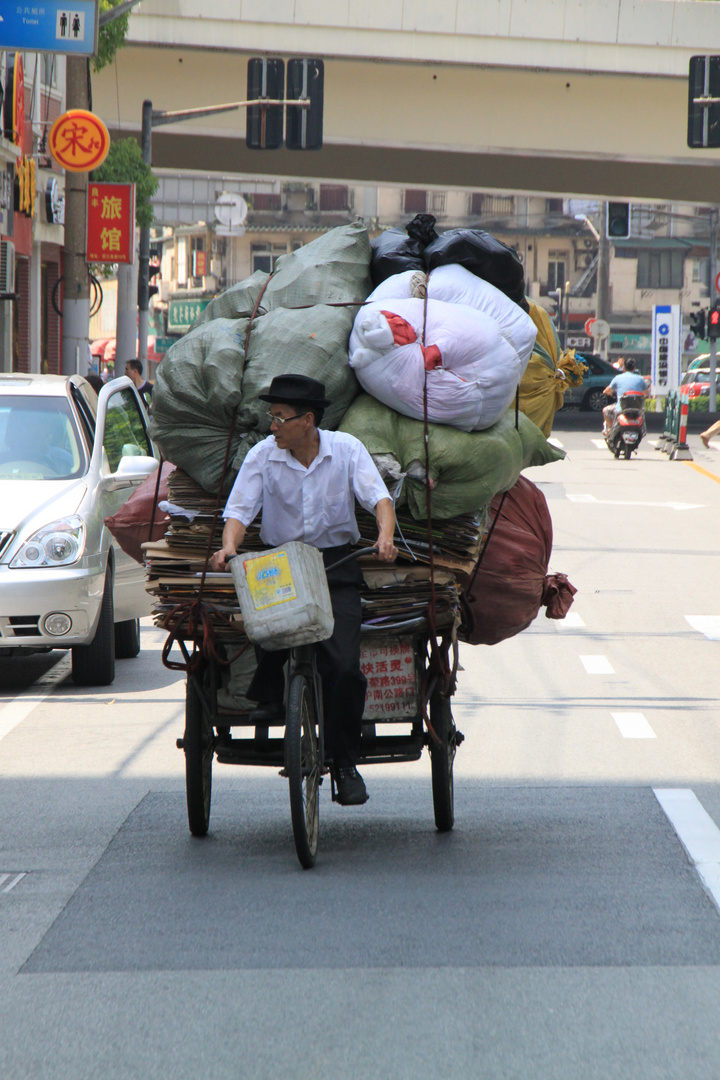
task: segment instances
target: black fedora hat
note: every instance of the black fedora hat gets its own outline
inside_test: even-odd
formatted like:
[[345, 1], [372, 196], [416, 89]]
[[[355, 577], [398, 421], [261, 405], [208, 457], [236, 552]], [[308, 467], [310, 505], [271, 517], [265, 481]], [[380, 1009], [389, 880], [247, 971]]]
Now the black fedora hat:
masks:
[[333, 402], [325, 397], [325, 387], [324, 383], [306, 376], [295, 374], [289, 374], [274, 377], [267, 392], [258, 395], [260, 399], [267, 402], [299, 404], [323, 408], [328, 406]]

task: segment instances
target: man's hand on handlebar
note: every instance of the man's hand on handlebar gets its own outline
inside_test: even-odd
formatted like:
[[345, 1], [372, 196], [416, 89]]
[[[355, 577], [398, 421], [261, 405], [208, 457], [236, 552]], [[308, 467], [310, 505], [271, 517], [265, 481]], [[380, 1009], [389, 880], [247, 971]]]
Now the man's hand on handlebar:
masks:
[[391, 562], [395, 561], [398, 553], [397, 549], [394, 544], [392, 538], [387, 539], [379, 536], [375, 546], [376, 556], [379, 560]]
[[211, 569], [217, 572], [228, 571], [227, 560], [235, 556], [245, 537], [246, 528], [239, 520], [228, 518], [223, 529], [222, 546], [211, 558], [209, 564]]
[[229, 571], [227, 564], [229, 559], [235, 556], [236, 552], [235, 548], [223, 547], [212, 555], [209, 561], [209, 566], [211, 570], [218, 572]]

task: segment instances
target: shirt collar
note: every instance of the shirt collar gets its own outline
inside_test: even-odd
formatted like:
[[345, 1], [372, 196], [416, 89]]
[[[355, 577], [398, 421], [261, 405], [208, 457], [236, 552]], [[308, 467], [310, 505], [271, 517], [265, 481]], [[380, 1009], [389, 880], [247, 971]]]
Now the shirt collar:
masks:
[[320, 443], [318, 453], [307, 469], [293, 456], [289, 450], [279, 448], [276, 443], [274, 435], [270, 435], [268, 439], [272, 440], [273, 446], [269, 455], [270, 459], [283, 462], [292, 468], [308, 472], [312, 472], [324, 458], [332, 456], [332, 450], [328, 436], [328, 432], [323, 429], [318, 429], [319, 439]]

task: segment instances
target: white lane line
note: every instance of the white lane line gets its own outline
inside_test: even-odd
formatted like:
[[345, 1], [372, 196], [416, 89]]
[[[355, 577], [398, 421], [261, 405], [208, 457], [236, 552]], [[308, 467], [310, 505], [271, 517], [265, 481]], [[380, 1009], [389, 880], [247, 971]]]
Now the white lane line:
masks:
[[614, 669], [606, 657], [602, 655], [581, 655], [579, 658], [585, 669], [588, 674], [615, 674]]
[[564, 449], [564, 444], [560, 440], [553, 436], [552, 436], [547, 439], [547, 442], [559, 449]]
[[590, 504], [598, 506], [603, 505], [642, 507], [650, 507], [679, 510], [680, 511], [701, 508], [706, 504], [693, 504], [678, 502], [640, 502], [632, 500], [617, 500], [599, 499], [588, 493], [567, 493], [566, 498], [576, 503]]
[[598, 449], [602, 449], [608, 447], [604, 439], [591, 439], [592, 444]]
[[[23, 877], [27, 876], [27, 872], [20, 872], [14, 877], [13, 881], [1, 890], [4, 894], [9, 893], [20, 881]], [[3, 875], [3, 881], [6, 876], [11, 876], [9, 875]]]
[[720, 616], [702, 616], [686, 615], [685, 619], [691, 627], [711, 640], [720, 640]]
[[612, 712], [611, 714], [623, 738], [634, 739], [653, 739], [657, 738], [655, 733], [642, 713], [620, 713]]
[[586, 625], [580, 615], [574, 612], [569, 612], [563, 619], [555, 620], [555, 625], [558, 630], [585, 628]]
[[0, 740], [6, 736], [10, 731], [28, 717], [37, 706], [52, 694], [57, 685], [65, 679], [71, 670], [71, 656], [68, 652], [50, 670], [35, 683], [33, 687], [14, 698], [0, 710]]
[[720, 830], [690, 789], [653, 789], [654, 793], [675, 831], [690, 860], [694, 865], [701, 879], [712, 896], [716, 904], [720, 909]]

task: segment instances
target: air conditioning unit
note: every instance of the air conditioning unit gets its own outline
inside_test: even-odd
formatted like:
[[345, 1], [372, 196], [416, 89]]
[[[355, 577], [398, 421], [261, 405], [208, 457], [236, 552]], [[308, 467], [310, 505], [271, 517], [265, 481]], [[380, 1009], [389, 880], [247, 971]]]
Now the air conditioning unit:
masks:
[[9, 241], [2, 241], [0, 244], [0, 292], [14, 292], [15, 288], [15, 247], [13, 243]]

